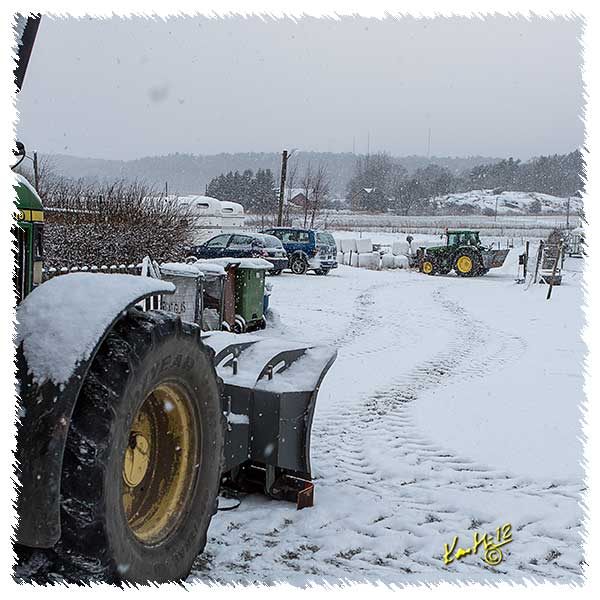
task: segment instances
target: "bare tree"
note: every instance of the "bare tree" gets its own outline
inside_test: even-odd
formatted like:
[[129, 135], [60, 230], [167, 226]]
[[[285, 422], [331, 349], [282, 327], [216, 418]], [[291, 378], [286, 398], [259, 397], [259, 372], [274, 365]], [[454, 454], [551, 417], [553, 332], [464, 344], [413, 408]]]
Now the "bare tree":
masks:
[[326, 165], [324, 163], [320, 163], [313, 177], [312, 186], [313, 189], [312, 200], [311, 228], [314, 228], [315, 219], [322, 204], [329, 191], [330, 181]]
[[290, 209], [291, 211], [291, 195], [298, 178], [298, 163], [295, 159], [293, 162], [288, 161], [286, 181], [286, 187], [287, 201], [284, 205], [284, 217], [283, 221], [285, 226], [291, 226]]
[[308, 215], [310, 199], [312, 195], [313, 176], [311, 163], [309, 162], [307, 166], [306, 170], [302, 178], [301, 183], [304, 195], [304, 216], [303, 227], [306, 228], [308, 220]]

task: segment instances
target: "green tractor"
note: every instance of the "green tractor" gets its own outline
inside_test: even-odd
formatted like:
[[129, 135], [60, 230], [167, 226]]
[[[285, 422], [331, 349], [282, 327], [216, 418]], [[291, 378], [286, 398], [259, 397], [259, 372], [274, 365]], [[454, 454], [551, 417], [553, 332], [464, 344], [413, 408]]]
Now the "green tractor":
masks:
[[454, 270], [458, 276], [465, 277], [482, 276], [492, 268], [497, 268], [503, 265], [509, 250], [494, 249], [483, 245], [480, 240], [479, 231], [469, 230], [446, 230], [446, 245], [423, 248], [419, 248], [419, 263], [421, 272], [430, 275], [440, 274], [445, 275]]
[[[201, 323], [187, 321], [169, 307], [184, 287], [163, 279], [127, 274], [69, 273], [42, 282], [44, 208], [37, 192], [23, 177], [17, 176], [14, 233], [16, 262], [13, 281], [18, 296], [16, 350], [18, 407], [16, 461], [18, 523], [12, 535], [17, 558], [15, 579], [47, 583], [55, 572], [68, 581], [92, 581], [146, 583], [184, 580], [207, 542], [207, 529], [216, 510], [221, 487], [260, 492], [276, 499], [296, 501], [298, 509], [313, 504], [309, 443], [318, 387], [337, 354], [332, 348], [219, 332], [202, 333]], [[33, 18], [20, 21], [19, 66], [29, 54], [38, 25]], [[202, 293], [195, 287], [194, 306], [201, 308]], [[24, 158], [26, 149], [18, 144], [17, 157]], [[16, 82], [20, 88], [24, 69]]]

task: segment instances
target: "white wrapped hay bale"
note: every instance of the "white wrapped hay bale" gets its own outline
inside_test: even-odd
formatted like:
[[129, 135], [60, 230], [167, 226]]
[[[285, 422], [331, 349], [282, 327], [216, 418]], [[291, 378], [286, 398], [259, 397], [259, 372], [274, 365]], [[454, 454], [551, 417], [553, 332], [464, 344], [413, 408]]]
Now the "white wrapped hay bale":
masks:
[[395, 256], [394, 259], [395, 267], [398, 268], [408, 269], [409, 267], [409, 261], [407, 257], [403, 255], [399, 255], [401, 256]]
[[346, 253], [353, 252], [353, 253], [357, 251], [356, 240], [357, 239], [341, 239], [340, 241], [342, 252]]
[[351, 255], [349, 252], [350, 258], [350, 265], [354, 267], [358, 267], [359, 265], [359, 256], [356, 252], [352, 252]]
[[355, 241], [357, 247], [356, 249], [359, 254], [372, 253], [373, 251], [373, 245], [371, 239], [359, 239]]
[[396, 256], [402, 256], [400, 255], [408, 256], [410, 252], [410, 247], [408, 241], [395, 241], [392, 245], [392, 254]]
[[338, 252], [342, 252], [341, 241], [341, 240], [336, 237], [334, 237], [336, 246]]
[[342, 252], [338, 251], [336, 257], [338, 264], [345, 264], [344, 261], [344, 255]]
[[388, 254], [384, 254], [381, 258], [381, 267], [384, 269], [392, 269], [396, 268], [395, 259], [394, 255], [390, 253]]
[[379, 253], [375, 252], [369, 252], [371, 253], [358, 254], [358, 267], [376, 270], [380, 269], [380, 258]]
[[431, 238], [433, 239], [429, 239], [414, 241], [412, 243], [413, 250], [415, 253], [417, 248], [424, 247], [428, 248], [429, 247], [440, 246], [445, 245], [445, 239], [435, 238]]

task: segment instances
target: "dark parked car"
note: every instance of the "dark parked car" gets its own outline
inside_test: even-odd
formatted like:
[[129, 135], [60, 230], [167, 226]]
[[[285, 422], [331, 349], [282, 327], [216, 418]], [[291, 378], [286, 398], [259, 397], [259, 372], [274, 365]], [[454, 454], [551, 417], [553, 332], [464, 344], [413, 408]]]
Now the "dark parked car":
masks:
[[269, 274], [278, 275], [288, 266], [287, 254], [280, 240], [276, 237], [259, 233], [245, 233], [229, 233], [217, 235], [203, 244], [192, 247], [189, 253], [193, 256], [204, 259], [229, 257], [234, 258], [263, 258], [273, 264], [274, 268]]
[[287, 253], [290, 268], [294, 274], [303, 274], [312, 269], [317, 275], [327, 275], [331, 269], [337, 268], [337, 250], [334, 238], [330, 233], [309, 229], [286, 227], [275, 227], [262, 232], [280, 239]]

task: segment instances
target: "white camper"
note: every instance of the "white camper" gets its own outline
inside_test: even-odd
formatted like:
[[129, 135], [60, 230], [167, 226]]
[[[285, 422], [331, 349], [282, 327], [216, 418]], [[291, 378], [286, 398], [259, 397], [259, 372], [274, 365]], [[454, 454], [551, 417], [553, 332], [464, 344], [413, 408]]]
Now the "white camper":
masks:
[[238, 203], [227, 201], [220, 201], [221, 205], [222, 225], [222, 229], [225, 231], [232, 229], [243, 228], [245, 223], [244, 214], [244, 209], [242, 205]]
[[244, 228], [244, 210], [241, 204], [227, 201], [223, 201], [207, 196], [190, 195], [178, 198], [178, 202], [184, 212], [190, 210], [195, 222], [193, 244], [199, 244], [220, 233]]

